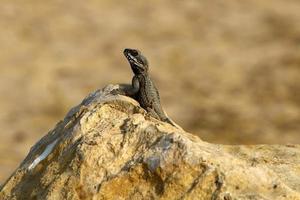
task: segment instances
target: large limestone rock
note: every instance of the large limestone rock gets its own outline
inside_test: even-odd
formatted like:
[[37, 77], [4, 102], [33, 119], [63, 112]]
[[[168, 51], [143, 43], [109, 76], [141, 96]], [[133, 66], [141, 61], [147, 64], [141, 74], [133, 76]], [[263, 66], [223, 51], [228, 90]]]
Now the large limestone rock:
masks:
[[111, 85], [88, 96], [83, 102], [68, 113], [64, 120], [58, 123], [55, 128], [32, 147], [28, 155], [18, 168], [1, 188], [0, 199], [135, 199], [220, 199], [224, 200], [239, 199], [300, 199], [300, 146], [296, 145], [279, 146], [275, 145], [233, 146], [210, 144], [203, 141], [197, 137], [180, 129], [148, 117], [144, 110], [140, 108], [137, 102], [127, 97], [110, 95], [110, 91], [118, 86]]

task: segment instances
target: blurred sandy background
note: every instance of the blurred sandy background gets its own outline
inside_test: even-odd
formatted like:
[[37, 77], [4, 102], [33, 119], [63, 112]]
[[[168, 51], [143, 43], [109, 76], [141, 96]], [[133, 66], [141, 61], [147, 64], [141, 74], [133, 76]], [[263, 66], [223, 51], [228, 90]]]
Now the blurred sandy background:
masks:
[[174, 0], [134, 1], [124, 0], [120, 1], [104, 0], [100, 1], [56, 0], [49, 1], [33, 0], [0, 0], [0, 43], [1, 47], [0, 64], [0, 183], [5, 180], [25, 156], [32, 145], [52, 128], [66, 113], [72, 107], [79, 103], [88, 93], [111, 83], [131, 83], [132, 74], [128, 64], [122, 54], [124, 47], [139, 48], [149, 58], [151, 74], [160, 92], [164, 108], [172, 119], [190, 132], [196, 133], [203, 139], [210, 142], [227, 144], [290, 143], [300, 143], [300, 0], [274, 0], [270, 1], [254, 0], [234, 1], [200, 0], [178, 1]]

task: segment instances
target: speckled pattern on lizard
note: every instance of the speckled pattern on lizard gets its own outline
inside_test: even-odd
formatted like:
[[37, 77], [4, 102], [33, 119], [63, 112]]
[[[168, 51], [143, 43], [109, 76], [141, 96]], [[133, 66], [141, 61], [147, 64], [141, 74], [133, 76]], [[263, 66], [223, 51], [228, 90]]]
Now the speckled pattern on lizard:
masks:
[[159, 93], [152, 80], [150, 77], [148, 69], [149, 69], [148, 61], [145, 56], [143, 56], [139, 50], [126, 48], [123, 52], [129, 63], [134, 74], [131, 87], [128, 87], [123, 91], [120, 92], [135, 99], [140, 103], [141, 107], [145, 109], [149, 114], [151, 116], [157, 119], [168, 123], [172, 125], [178, 127], [173, 121], [169, 119], [163, 110], [160, 102], [160, 98]]

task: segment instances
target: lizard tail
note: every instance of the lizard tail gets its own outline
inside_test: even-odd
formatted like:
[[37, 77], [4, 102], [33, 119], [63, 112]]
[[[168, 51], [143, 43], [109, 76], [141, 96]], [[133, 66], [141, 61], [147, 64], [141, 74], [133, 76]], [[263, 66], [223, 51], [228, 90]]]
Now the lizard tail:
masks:
[[172, 125], [173, 126], [178, 127], [176, 128], [183, 129], [181, 127], [174, 122], [168, 118], [164, 118], [166, 119], [161, 120], [168, 123]]
[[163, 119], [163, 121], [168, 123], [174, 126], [175, 126], [173, 122], [168, 118], [164, 118], [166, 119]]
[[163, 115], [164, 115], [163, 119], [160, 119], [163, 121], [168, 123], [177, 128], [181, 130], [183, 130], [180, 126], [170, 119], [165, 111], [163, 109]]

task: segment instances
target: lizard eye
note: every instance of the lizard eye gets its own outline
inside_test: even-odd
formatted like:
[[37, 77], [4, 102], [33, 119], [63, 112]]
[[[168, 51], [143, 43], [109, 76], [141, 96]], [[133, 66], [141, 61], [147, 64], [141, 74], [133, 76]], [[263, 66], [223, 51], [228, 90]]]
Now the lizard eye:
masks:
[[134, 56], [138, 56], [138, 51], [134, 50], [132, 50], [131, 55]]

